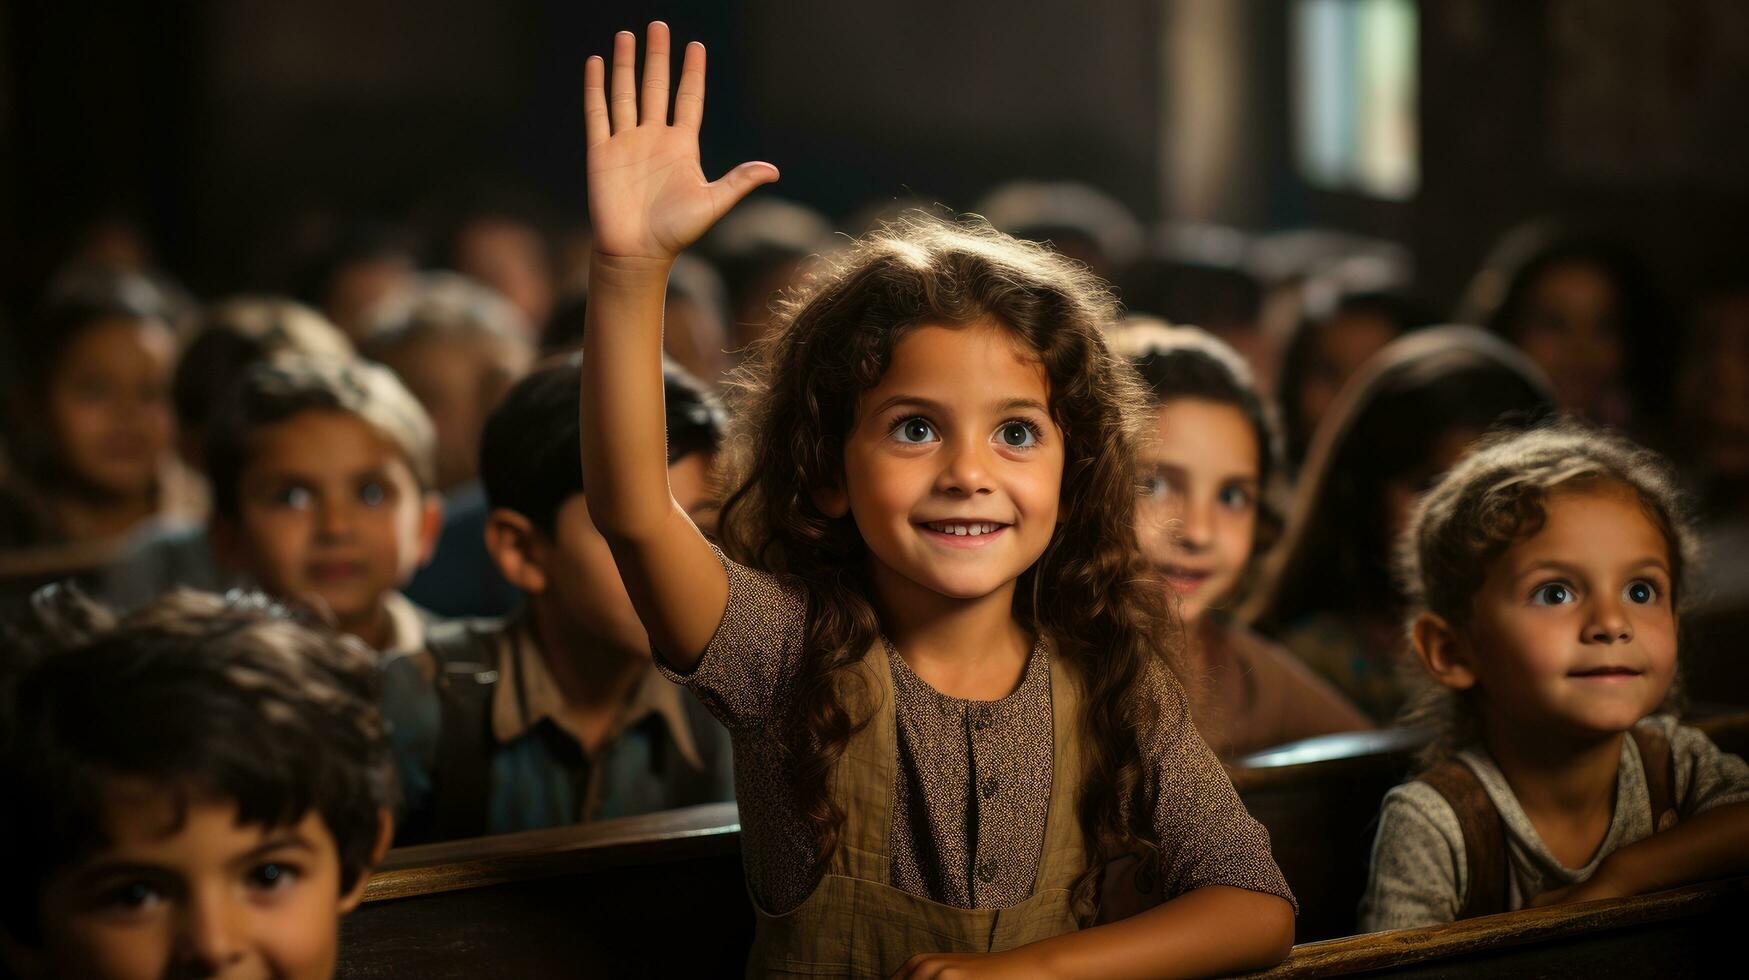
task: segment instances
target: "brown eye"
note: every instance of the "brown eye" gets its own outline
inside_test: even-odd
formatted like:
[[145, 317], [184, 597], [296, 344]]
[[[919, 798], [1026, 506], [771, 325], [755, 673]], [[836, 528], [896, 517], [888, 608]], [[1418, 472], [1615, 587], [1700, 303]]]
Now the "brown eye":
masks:
[[998, 433], [1004, 445], [1010, 448], [1029, 448], [1037, 442], [1037, 436], [1035, 430], [1030, 426], [1022, 422], [1015, 421], [1006, 423], [1002, 426]]

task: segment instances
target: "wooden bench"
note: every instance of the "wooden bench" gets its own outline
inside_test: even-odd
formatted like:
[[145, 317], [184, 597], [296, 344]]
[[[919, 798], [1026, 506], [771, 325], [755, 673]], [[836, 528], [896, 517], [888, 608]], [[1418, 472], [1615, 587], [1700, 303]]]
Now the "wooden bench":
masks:
[[1298, 944], [1283, 964], [1253, 977], [1297, 978], [1357, 975], [1414, 978], [1476, 977], [1584, 977], [1588, 978], [1697, 977], [1727, 975], [1741, 969], [1738, 930], [1749, 915], [1749, 879], [1738, 878], [1631, 898], [1528, 910], [1472, 919], [1446, 925]]
[[[423, 977], [739, 976], [754, 923], [740, 865], [738, 816], [730, 803], [571, 827], [397, 849], [368, 885], [364, 904], [343, 923], [341, 978]], [[1318, 976], [1381, 970], [1415, 976], [1443, 976], [1476, 969], [1563, 975], [1569, 962], [1601, 975], [1636, 975], [1656, 958], [1654, 974], [1696, 973], [1721, 921], [1742, 918], [1748, 901], [1743, 883], [1710, 885], [1616, 902], [1535, 910], [1429, 929], [1347, 938], [1364, 886], [1374, 818], [1382, 795], [1406, 774], [1419, 741], [1412, 733], [1384, 731], [1317, 738], [1250, 757], [1232, 776], [1249, 809], [1270, 829], [1276, 857], [1301, 900], [1300, 940], [1291, 959], [1271, 975]], [[1741, 753], [1749, 743], [1749, 712], [1697, 721], [1721, 745]], [[670, 919], [688, 923], [683, 935], [666, 926]]]

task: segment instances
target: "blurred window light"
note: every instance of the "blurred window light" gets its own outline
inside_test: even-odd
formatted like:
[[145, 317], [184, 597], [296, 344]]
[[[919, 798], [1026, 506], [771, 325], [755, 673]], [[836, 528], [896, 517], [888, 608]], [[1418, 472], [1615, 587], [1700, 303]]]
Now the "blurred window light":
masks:
[[1296, 156], [1302, 176], [1316, 186], [1394, 200], [1412, 198], [1419, 186], [1417, 83], [1417, 12], [1415, 0], [1297, 0], [1293, 15], [1293, 70]]

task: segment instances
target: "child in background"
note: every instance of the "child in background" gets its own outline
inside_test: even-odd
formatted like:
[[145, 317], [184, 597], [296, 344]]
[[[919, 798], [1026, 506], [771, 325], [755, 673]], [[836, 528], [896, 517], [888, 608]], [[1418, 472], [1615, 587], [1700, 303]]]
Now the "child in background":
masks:
[[0, 801], [5, 963], [20, 977], [268, 976], [323, 980], [336, 970], [339, 918], [359, 904], [371, 869], [389, 846], [394, 787], [387, 737], [378, 713], [375, 665], [368, 651], [323, 629], [303, 625], [264, 601], [175, 592], [115, 624], [105, 611], [62, 591], [37, 597], [38, 622], [8, 638], [5, 684], [0, 685], [0, 751], [8, 786]]
[[1280, 470], [1280, 440], [1273, 416], [1252, 385], [1250, 372], [1236, 351], [1203, 330], [1130, 322], [1116, 330], [1113, 347], [1130, 361], [1155, 396], [1157, 437], [1143, 452], [1143, 501], [1138, 510], [1141, 545], [1174, 593], [1187, 631], [1187, 659], [1193, 679], [1191, 713], [1200, 734], [1220, 758], [1230, 759], [1301, 738], [1373, 727], [1357, 708], [1285, 650], [1232, 620], [1224, 607], [1242, 587], [1254, 556], [1266, 550], [1280, 526], [1268, 500], [1271, 480]]
[[1543, 375], [1519, 351], [1475, 328], [1445, 327], [1417, 331], [1384, 347], [1344, 390], [1315, 435], [1295, 496], [1284, 541], [1269, 558], [1259, 591], [1248, 599], [1239, 617], [1282, 644], [1380, 724], [1390, 723], [1403, 703], [1405, 654], [1401, 626], [1403, 601], [1390, 572], [1391, 545], [1405, 525], [1417, 496], [1462, 456], [1477, 438], [1496, 426], [1524, 428], [1552, 410], [1552, 396]]
[[385, 653], [423, 647], [425, 615], [397, 591], [430, 554], [442, 521], [442, 501], [433, 490], [433, 431], [417, 401], [386, 368], [363, 361], [344, 362], [284, 355], [256, 367], [241, 382], [209, 428], [205, 454], [214, 507], [210, 531], [215, 550], [227, 564], [277, 598], [308, 604], [329, 616], [340, 630]]
[[421, 275], [415, 284], [377, 312], [376, 327], [360, 346], [363, 355], [391, 367], [426, 408], [435, 426], [437, 484], [444, 494], [445, 522], [434, 555], [405, 587], [406, 595], [421, 606], [445, 617], [504, 615], [514, 607], [517, 593], [501, 576], [483, 547], [487, 507], [477, 476], [481, 431], [487, 416], [532, 363], [534, 354], [524, 314], [492, 289], [458, 274], [441, 272]]
[[[385, 664], [385, 711], [391, 722], [407, 810], [400, 840], [410, 843], [555, 826], [734, 799], [729, 736], [698, 702], [653, 670], [648, 641], [602, 537], [590, 522], [579, 457], [579, 358], [573, 357], [541, 369], [515, 386], [486, 424], [480, 468], [491, 510], [484, 538], [498, 568], [526, 597], [519, 610], [506, 620], [445, 623], [429, 632], [425, 650], [394, 657]], [[698, 382], [672, 367], [664, 373], [669, 479], [678, 503], [690, 513], [701, 514], [712, 504], [711, 473], [724, 419]]]
[[361, 355], [390, 367], [421, 402], [436, 428], [436, 489], [452, 494], [472, 482], [477, 474], [481, 430], [488, 415], [510, 387], [530, 368], [534, 353], [524, 315], [507, 300], [489, 288], [457, 274], [440, 272], [420, 275], [411, 287], [385, 302], [374, 314], [373, 327], [359, 345]]
[[[673, 258], [754, 187], [777, 178], [773, 166], [751, 162], [708, 184], [698, 166], [705, 51], [688, 46], [669, 125], [669, 31], [658, 22], [648, 32], [640, 124], [631, 33], [615, 37], [611, 114], [603, 60], [591, 57], [584, 72], [590, 208], [595, 241], [583, 364], [583, 466], [590, 516], [607, 541], [663, 671], [687, 685], [732, 733], [749, 887], [759, 911], [749, 971], [913, 976], [1035, 971], [1067, 976], [1203, 975], [1266, 965], [1287, 954], [1294, 909], [1266, 838], [1189, 722], [1184, 695], [1164, 659], [1171, 641], [1164, 599], [1138, 551], [1133, 523], [1143, 396], [1131, 371], [1105, 347], [1100, 327], [1116, 317], [1108, 292], [1072, 262], [984, 227], [916, 219], [852, 247], [787, 304], [751, 363], [737, 472], [722, 517], [730, 557], [714, 550], [671, 496], [664, 454], [659, 370], [664, 286]], [[1106, 865], [1133, 858], [1166, 901], [1128, 919], [1076, 932], [1096, 915]]]
[[1384, 801], [1361, 920], [1368, 931], [1427, 925], [1536, 905], [1624, 896], [1749, 871], [1749, 767], [1667, 713], [1677, 667], [1677, 624], [1694, 546], [1671, 471], [1656, 455], [1616, 437], [1570, 423], [1497, 439], [1452, 470], [1422, 500], [1403, 539], [1401, 565], [1413, 606], [1410, 630], [1415, 653], [1432, 682], [1404, 720], [1436, 729], [1420, 778], [1390, 791]]
[[66, 295], [52, 297], [30, 330], [20, 332], [9, 373], [15, 397], [10, 409], [18, 471], [11, 485], [0, 492], [0, 551], [120, 541], [139, 525], [163, 513], [199, 520], [199, 493], [194, 481], [174, 465], [175, 424], [168, 395], [176, 344], [165, 304], [156, 288], [143, 278], [124, 275], [99, 278]]
[[[229, 393], [252, 366], [284, 352], [342, 360], [353, 357], [352, 346], [336, 327], [309, 307], [281, 298], [244, 296], [225, 300], [210, 307], [196, 324], [195, 333], [178, 359], [170, 390], [176, 414], [178, 455], [191, 470], [204, 473], [204, 439], [210, 421]], [[178, 586], [220, 592], [239, 584], [213, 554], [205, 525], [157, 521], [140, 530], [103, 575], [102, 594], [106, 602], [123, 610], [135, 608]]]

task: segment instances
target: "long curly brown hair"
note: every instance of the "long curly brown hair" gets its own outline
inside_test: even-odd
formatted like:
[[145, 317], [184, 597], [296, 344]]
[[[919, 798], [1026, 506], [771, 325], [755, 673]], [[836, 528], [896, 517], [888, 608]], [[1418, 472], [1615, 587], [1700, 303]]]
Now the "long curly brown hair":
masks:
[[814, 829], [819, 859], [833, 853], [845, 816], [829, 795], [829, 776], [864, 717], [856, 717], [845, 685], [881, 633], [871, 594], [866, 546], [852, 517], [831, 518], [816, 505], [815, 490], [842, 485], [844, 440], [854, 425], [859, 396], [879, 383], [905, 330], [922, 322], [964, 323], [989, 316], [1007, 327], [1036, 355], [1049, 377], [1052, 416], [1066, 438], [1060, 523], [1042, 556], [1018, 580], [1014, 612], [1017, 622], [1053, 637], [1058, 657], [1084, 691], [1079, 743], [1085, 771], [1077, 804], [1089, 863], [1074, 889], [1078, 913], [1092, 914], [1099, 870], [1122, 855], [1152, 861], [1159, 845], [1151, 831], [1151, 807], [1133, 805], [1151, 782], [1140, 746], [1166, 707], [1139, 695], [1152, 668], [1175, 680], [1179, 630], [1136, 543], [1137, 451], [1148, 425], [1147, 396], [1134, 372], [1107, 348], [1101, 327], [1115, 321], [1116, 308], [1102, 282], [1074, 263], [970, 219], [952, 222], [918, 213], [888, 224], [831, 259], [779, 304], [774, 325], [737, 376], [738, 408], [731, 438], [730, 490], [722, 513], [725, 551], [744, 564], [797, 578], [809, 597], [806, 643], [785, 721], [797, 804]]

